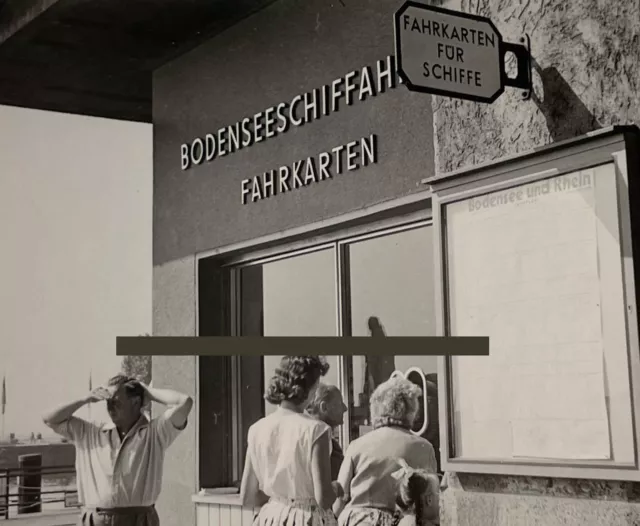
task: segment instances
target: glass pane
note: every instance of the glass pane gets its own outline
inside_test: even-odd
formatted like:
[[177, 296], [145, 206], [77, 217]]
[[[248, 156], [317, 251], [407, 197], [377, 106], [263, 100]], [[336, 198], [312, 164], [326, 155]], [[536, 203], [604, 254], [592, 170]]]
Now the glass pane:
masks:
[[[434, 278], [432, 238], [432, 227], [428, 226], [374, 238], [352, 244], [348, 248], [351, 322], [351, 332], [353, 336], [432, 336], [436, 335], [435, 326]], [[423, 435], [428, 438], [437, 450], [438, 442], [437, 401], [437, 358], [433, 356], [400, 356], [374, 357], [354, 356], [352, 362], [350, 438], [353, 440], [370, 429], [369, 398], [375, 387], [390, 377], [394, 370], [404, 372], [413, 367], [419, 368], [433, 384], [429, 389], [429, 427]], [[417, 431], [422, 425], [423, 420], [416, 423]]]
[[450, 334], [456, 336], [481, 334], [490, 337], [491, 355], [484, 357], [454, 357], [451, 370], [451, 393], [456, 457], [505, 461], [553, 460], [559, 465], [568, 462], [616, 462], [634, 464], [638, 456], [633, 423], [634, 405], [630, 379], [624, 273], [621, 259], [627, 257], [621, 247], [618, 184], [625, 184], [613, 163], [524, 184], [445, 205], [448, 306]]
[[[241, 314], [240, 326], [242, 335], [279, 336], [337, 336], [337, 292], [335, 254], [334, 249], [327, 249], [263, 264], [247, 267], [241, 270]], [[263, 360], [263, 386], [267, 385], [281, 359], [281, 356], [265, 356]], [[338, 386], [338, 361], [336, 356], [328, 356], [330, 369], [323, 381]], [[276, 407], [264, 402], [265, 415], [271, 413]], [[304, 354], [304, 348], [299, 351]]]

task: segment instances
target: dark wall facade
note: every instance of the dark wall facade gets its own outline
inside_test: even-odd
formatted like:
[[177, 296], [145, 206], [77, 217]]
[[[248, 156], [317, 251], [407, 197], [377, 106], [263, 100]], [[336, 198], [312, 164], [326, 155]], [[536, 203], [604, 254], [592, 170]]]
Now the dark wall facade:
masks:
[[[419, 181], [434, 174], [431, 97], [410, 93], [402, 84], [380, 93], [377, 85], [377, 63], [394, 55], [393, 14], [401, 2], [388, 0], [280, 0], [153, 74], [154, 167], [154, 216], [153, 220], [154, 266], [154, 336], [196, 336], [196, 253], [302, 226], [423, 190]], [[341, 97], [339, 110], [245, 148], [185, 170], [181, 166], [181, 146], [282, 103], [291, 103], [295, 97], [329, 85], [355, 71], [357, 83], [368, 66], [375, 94], [361, 101], [357, 91], [351, 106]], [[242, 203], [242, 181], [310, 157], [320, 162], [320, 154], [372, 135], [376, 137], [376, 162], [354, 171], [347, 171], [270, 198]], [[189, 425], [167, 454], [158, 510], [164, 525], [194, 524], [196, 518], [192, 495], [198, 491], [198, 408], [194, 410]], [[195, 357], [154, 359], [153, 374], [159, 386], [173, 387], [198, 397], [197, 364]], [[348, 161], [342, 151], [342, 165]], [[209, 453], [203, 445], [200, 455]], [[344, 82], [338, 89], [345, 92]]]
[[[411, 93], [402, 85], [360, 101], [356, 91], [354, 104], [347, 105], [343, 97], [339, 102], [339, 110], [256, 144], [186, 170], [181, 169], [181, 145], [234, 123], [323, 86], [354, 71], [360, 81], [362, 68], [370, 65], [375, 84], [377, 62], [393, 54], [393, 13], [402, 2], [387, 0], [356, 0], [329, 2], [318, 0], [283, 0], [274, 4], [155, 73], [154, 80], [154, 266], [210, 249], [251, 239], [328, 218], [420, 190], [419, 181], [433, 174], [433, 126], [430, 96]], [[376, 134], [377, 162], [359, 170], [346, 172], [292, 191], [243, 205], [241, 198], [242, 181], [320, 153]], [[297, 115], [304, 114], [301, 104]]]

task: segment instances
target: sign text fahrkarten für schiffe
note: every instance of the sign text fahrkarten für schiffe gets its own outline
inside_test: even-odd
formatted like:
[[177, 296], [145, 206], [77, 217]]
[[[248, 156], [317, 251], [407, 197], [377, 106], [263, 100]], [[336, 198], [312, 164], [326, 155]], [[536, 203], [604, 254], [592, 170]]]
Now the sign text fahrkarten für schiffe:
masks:
[[[409, 90], [422, 93], [456, 98], [478, 102], [492, 103], [503, 93], [506, 86], [522, 89], [526, 98], [531, 94], [531, 61], [527, 35], [521, 38], [521, 44], [505, 43], [495, 24], [488, 18], [469, 13], [447, 9], [415, 0], [406, 0], [394, 15], [395, 51], [398, 73]], [[516, 60], [516, 74], [513, 78], [505, 75], [505, 55], [512, 52]]]
[[[463, 48], [454, 44], [466, 44], [479, 47], [497, 48], [496, 36], [481, 30], [428, 20], [421, 17], [413, 17], [405, 14], [402, 18], [404, 30], [444, 40], [443, 42], [439, 41], [435, 47], [437, 51], [437, 60], [442, 61], [446, 60], [449, 64], [437, 62], [423, 61], [423, 76], [427, 78], [432, 77], [459, 84], [472, 84], [476, 87], [482, 87], [482, 71], [473, 69], [473, 66], [465, 62], [465, 56]], [[444, 42], [454, 43], [448, 44]]]
[[391, 55], [377, 62], [376, 67], [366, 66], [359, 70], [354, 70], [329, 84], [295, 96], [290, 102], [283, 102], [233, 124], [221, 128], [213, 133], [208, 133], [203, 137], [197, 137], [190, 142], [181, 145], [181, 169], [186, 170], [195, 165], [201, 165], [285, 133], [292, 126], [302, 126], [338, 111], [341, 101], [351, 106], [356, 101], [362, 101], [396, 87], [400, 80], [397, 76], [394, 56]]

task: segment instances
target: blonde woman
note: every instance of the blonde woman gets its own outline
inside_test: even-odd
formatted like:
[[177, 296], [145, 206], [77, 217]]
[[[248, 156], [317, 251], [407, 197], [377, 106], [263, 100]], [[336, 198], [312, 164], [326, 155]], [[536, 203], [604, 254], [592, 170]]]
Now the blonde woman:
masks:
[[395, 377], [379, 385], [372, 395], [370, 405], [373, 430], [351, 443], [347, 449], [338, 479], [344, 493], [334, 506], [339, 526], [394, 526], [396, 499], [399, 489], [397, 472], [405, 466], [435, 474], [437, 467], [434, 449], [428, 441], [412, 433], [411, 429], [419, 409], [419, 400], [422, 393], [420, 388], [406, 379]]

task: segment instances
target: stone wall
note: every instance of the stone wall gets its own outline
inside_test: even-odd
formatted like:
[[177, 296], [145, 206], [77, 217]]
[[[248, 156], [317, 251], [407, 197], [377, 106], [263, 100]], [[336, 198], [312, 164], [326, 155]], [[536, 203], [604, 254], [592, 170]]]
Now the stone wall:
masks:
[[436, 172], [443, 173], [525, 151], [550, 142], [571, 138], [599, 128], [617, 124], [640, 123], [640, 2], [636, 0], [578, 0], [570, 2], [558, 0], [451, 0], [440, 4], [444, 7], [491, 18], [507, 42], [517, 43], [523, 32], [530, 36], [534, 69], [533, 74], [534, 92], [530, 100], [524, 102], [520, 91], [510, 88], [493, 104], [487, 105], [438, 97], [433, 98]]
[[[530, 100], [523, 100], [521, 91], [509, 88], [494, 104], [488, 105], [437, 97], [433, 98], [436, 173], [440, 174], [520, 153], [545, 144], [571, 138], [612, 124], [640, 124], [640, 2], [635, 0], [463, 0], [436, 2], [446, 8], [491, 17], [507, 42], [517, 43], [523, 32], [530, 36], [534, 69], [533, 73], [534, 91]], [[459, 474], [452, 476], [450, 486], [443, 494], [443, 526], [496, 526], [537, 525], [544, 526], [631, 525], [640, 524], [639, 485], [596, 481]]]

